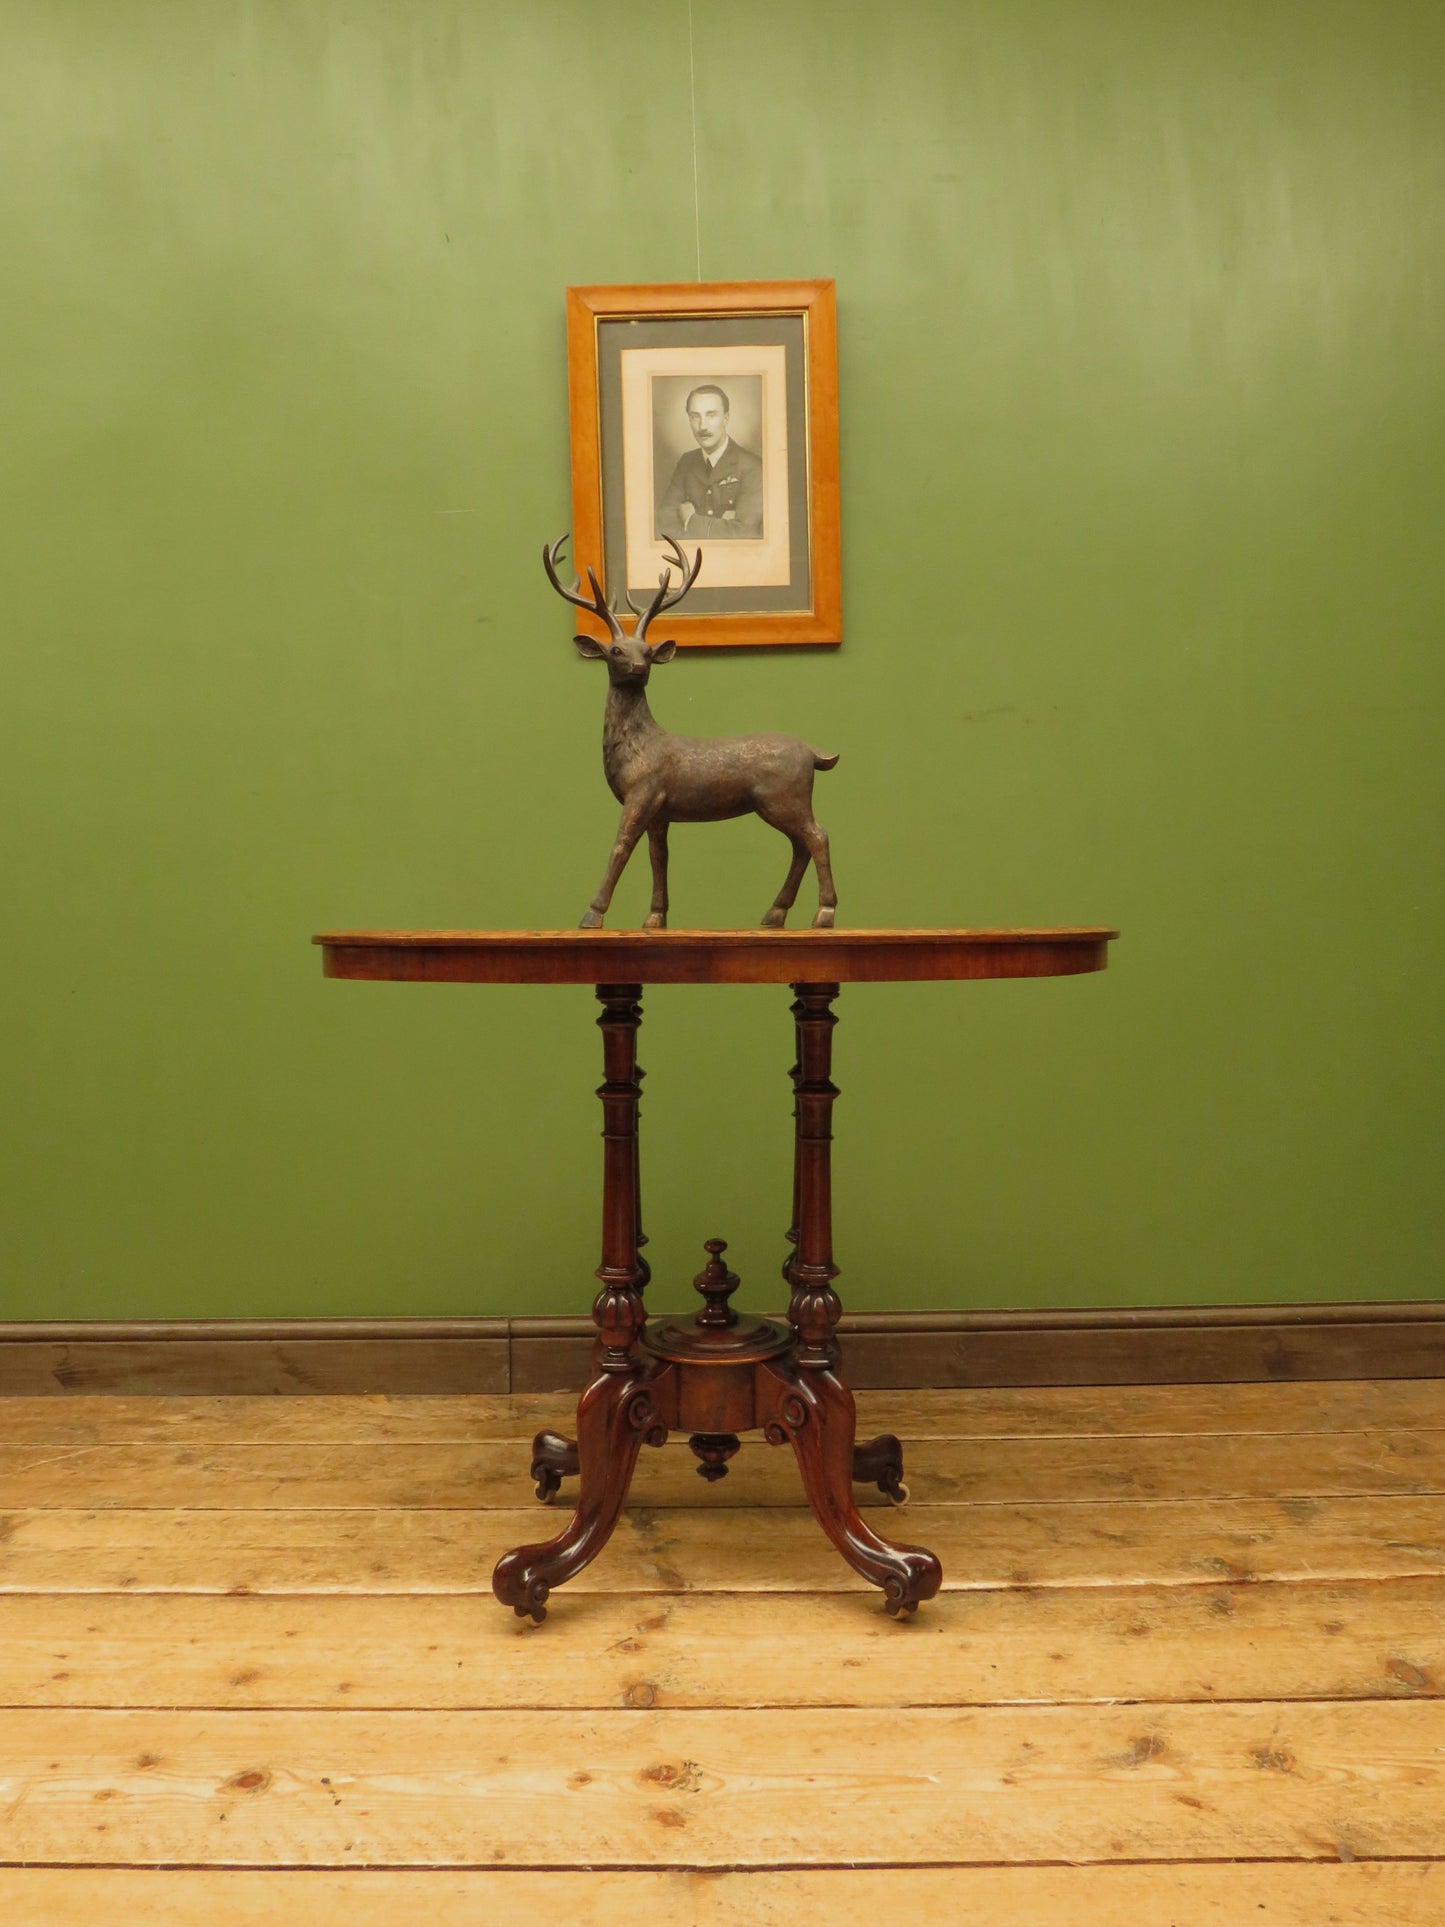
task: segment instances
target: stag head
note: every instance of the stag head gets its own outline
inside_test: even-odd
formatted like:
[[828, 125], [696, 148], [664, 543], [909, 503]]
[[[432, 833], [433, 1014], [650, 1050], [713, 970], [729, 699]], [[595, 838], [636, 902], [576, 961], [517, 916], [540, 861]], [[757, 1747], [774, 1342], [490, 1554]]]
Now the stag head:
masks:
[[[672, 554], [659, 578], [659, 586], [647, 608], [641, 610], [628, 592], [627, 601], [638, 620], [633, 635], [627, 635], [614, 609], [608, 604], [593, 568], [586, 571], [592, 592], [590, 599], [580, 593], [580, 581], [575, 579], [569, 590], [563, 586], [556, 569], [567, 535], [543, 548], [544, 569], [554, 589], [567, 601], [597, 617], [608, 627], [609, 639], [604, 643], [579, 633], [572, 638], [580, 656], [605, 660], [612, 684], [646, 684], [652, 666], [670, 661], [676, 652], [676, 642], [670, 639], [648, 643], [648, 630], [655, 616], [680, 602], [698, 576], [702, 558], [700, 548], [690, 562], [674, 538], [662, 538]], [[672, 576], [674, 565], [681, 578], [674, 588]]]

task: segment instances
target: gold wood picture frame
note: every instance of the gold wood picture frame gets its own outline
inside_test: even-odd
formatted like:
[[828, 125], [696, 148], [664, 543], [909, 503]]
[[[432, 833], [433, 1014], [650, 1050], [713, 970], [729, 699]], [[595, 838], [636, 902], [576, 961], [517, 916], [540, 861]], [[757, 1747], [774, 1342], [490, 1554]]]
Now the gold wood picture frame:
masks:
[[[573, 287], [566, 290], [574, 558], [579, 575], [592, 566], [628, 628], [627, 590], [640, 602], [654, 591], [674, 540], [704, 556], [697, 583], [666, 629], [681, 647], [836, 644], [842, 641], [835, 287], [832, 280]], [[582, 631], [604, 640], [601, 621], [583, 614]]]

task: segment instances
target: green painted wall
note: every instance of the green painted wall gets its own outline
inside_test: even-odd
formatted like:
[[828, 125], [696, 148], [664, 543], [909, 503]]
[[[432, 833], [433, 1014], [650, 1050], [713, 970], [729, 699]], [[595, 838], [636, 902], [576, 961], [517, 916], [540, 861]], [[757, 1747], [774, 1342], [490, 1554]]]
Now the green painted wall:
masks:
[[[1445, 12], [1426, 1], [1138, 0], [737, 0], [689, 13], [685, 0], [3, 1], [0, 118], [3, 702], [3, 1317], [575, 1312], [589, 1301], [597, 1238], [598, 1058], [590, 992], [326, 985], [308, 935], [324, 926], [567, 926], [595, 886], [613, 825], [598, 758], [603, 679], [576, 659], [535, 555], [568, 518], [562, 288], [692, 275], [837, 277], [840, 308], [846, 631], [841, 652], [685, 658], [655, 679], [661, 719], [697, 733], [790, 728], [845, 751], [819, 788], [848, 920], [859, 924], [1117, 921], [1126, 933], [1104, 978], [1036, 984], [857, 989], [841, 1004], [838, 1241], [846, 1300], [858, 1308], [1423, 1297], [1441, 1289], [1442, 246]], [[646, 1179], [660, 1307], [683, 1303], [704, 1235], [728, 1235], [752, 1304], [775, 1303], [788, 1189], [787, 992], [668, 990], [649, 998]], [[752, 924], [777, 887], [781, 844], [749, 822], [676, 834], [674, 922]], [[617, 921], [641, 920], [643, 864], [619, 893]]]

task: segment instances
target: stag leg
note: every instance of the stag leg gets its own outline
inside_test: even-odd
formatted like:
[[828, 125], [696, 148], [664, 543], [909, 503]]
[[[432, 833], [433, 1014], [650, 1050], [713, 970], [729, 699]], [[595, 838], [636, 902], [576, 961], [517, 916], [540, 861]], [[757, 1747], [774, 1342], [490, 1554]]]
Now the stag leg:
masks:
[[793, 854], [792, 861], [783, 885], [772, 905], [762, 920], [763, 927], [780, 928], [785, 925], [787, 914], [795, 902], [803, 875], [810, 859], [809, 848], [799, 835], [784, 831], [789, 837]]
[[668, 825], [666, 821], [655, 821], [648, 827], [649, 849], [653, 878], [653, 890], [649, 914], [644, 920], [644, 929], [665, 929], [667, 924], [668, 898], [667, 878], [668, 872]]
[[620, 875], [648, 824], [649, 810], [646, 806], [631, 806], [624, 811], [603, 880], [580, 924], [582, 928], [600, 928]]
[[833, 927], [837, 900], [831, 868], [829, 842], [826, 834], [814, 818], [801, 831], [817, 872], [819, 891], [819, 906], [813, 921], [813, 928]]

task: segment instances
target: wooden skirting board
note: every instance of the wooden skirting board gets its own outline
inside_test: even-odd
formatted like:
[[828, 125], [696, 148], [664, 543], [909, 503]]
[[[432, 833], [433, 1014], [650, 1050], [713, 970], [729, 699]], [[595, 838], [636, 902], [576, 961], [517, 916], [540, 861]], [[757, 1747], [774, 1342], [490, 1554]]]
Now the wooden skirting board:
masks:
[[[840, 1328], [847, 1381], [857, 1389], [993, 1386], [1146, 1384], [1445, 1377], [1445, 1300], [1396, 1303], [845, 1314]], [[0, 1323], [0, 1395], [95, 1393], [250, 1394], [460, 1394], [578, 1391], [588, 1377], [592, 1326], [584, 1317]]]

